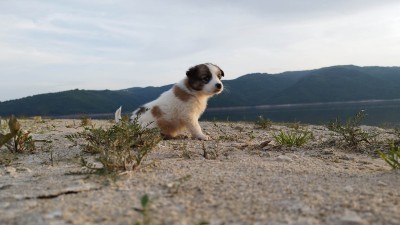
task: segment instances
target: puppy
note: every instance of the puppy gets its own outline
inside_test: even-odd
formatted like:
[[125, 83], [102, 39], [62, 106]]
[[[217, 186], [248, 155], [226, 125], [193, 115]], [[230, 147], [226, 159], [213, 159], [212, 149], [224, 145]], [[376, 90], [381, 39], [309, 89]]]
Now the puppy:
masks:
[[[180, 134], [185, 130], [189, 131], [193, 137], [202, 140], [207, 140], [210, 138], [203, 133], [198, 121], [199, 118], [206, 109], [208, 99], [213, 96], [222, 92], [224, 87], [220, 79], [224, 76], [224, 72], [216, 65], [209, 63], [205, 63], [189, 68], [184, 79], [177, 83], [169, 90], [161, 94], [157, 99], [142, 106], [133, 112], [131, 119], [132, 120], [138, 117], [138, 121], [142, 126], [157, 127], [160, 129], [162, 134], [168, 138], [173, 138]], [[115, 112], [115, 120], [118, 122], [121, 118], [121, 107]]]

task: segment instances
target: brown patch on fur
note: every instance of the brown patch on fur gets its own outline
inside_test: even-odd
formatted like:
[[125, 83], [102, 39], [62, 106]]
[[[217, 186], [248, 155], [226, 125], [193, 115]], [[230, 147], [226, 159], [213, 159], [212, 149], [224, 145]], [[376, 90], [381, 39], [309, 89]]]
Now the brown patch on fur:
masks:
[[158, 119], [159, 118], [163, 115], [163, 113], [159, 107], [158, 106], [154, 106], [151, 110], [152, 115], [156, 118]]
[[157, 124], [160, 129], [162, 134], [167, 137], [170, 138], [176, 137], [180, 130], [183, 129], [184, 125], [183, 121], [179, 120], [175, 121], [169, 121], [161, 118], [157, 120]]
[[175, 85], [173, 88], [173, 92], [177, 98], [184, 102], [186, 102], [193, 96], [191, 95], [179, 87]]
[[162, 111], [159, 106], [154, 106], [151, 110], [151, 112], [155, 119], [157, 124], [158, 128], [160, 128], [162, 134], [167, 137], [171, 138], [175, 137], [184, 126], [184, 122], [183, 121], [179, 119], [172, 121], [167, 120], [162, 117], [164, 113]]

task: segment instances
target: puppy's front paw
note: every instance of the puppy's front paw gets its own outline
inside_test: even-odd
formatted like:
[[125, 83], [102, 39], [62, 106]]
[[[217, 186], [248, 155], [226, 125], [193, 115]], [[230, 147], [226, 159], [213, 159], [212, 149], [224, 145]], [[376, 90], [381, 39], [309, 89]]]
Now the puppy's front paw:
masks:
[[206, 135], [202, 134], [198, 135], [197, 134], [195, 138], [196, 138], [200, 140], [210, 140], [210, 137]]

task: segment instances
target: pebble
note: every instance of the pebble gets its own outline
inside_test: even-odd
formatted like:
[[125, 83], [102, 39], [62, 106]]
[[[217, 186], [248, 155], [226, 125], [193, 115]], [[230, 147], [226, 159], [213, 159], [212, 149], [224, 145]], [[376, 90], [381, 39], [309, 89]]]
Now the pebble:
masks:
[[27, 172], [31, 173], [32, 171], [32, 170], [26, 167], [18, 167], [16, 170], [19, 172]]
[[333, 150], [329, 149], [324, 149], [326, 150], [323, 150], [322, 154], [325, 155], [332, 155], [333, 154]]
[[293, 162], [293, 158], [292, 160], [290, 157], [283, 155], [281, 155], [277, 157], [276, 160], [276, 161], [285, 162]]
[[6, 173], [13, 177], [15, 177], [17, 175], [17, 171], [16, 168], [12, 167], [6, 167], [5, 169]]
[[272, 140], [268, 140], [263, 142], [260, 144], [260, 147], [263, 148], [267, 146]]
[[347, 192], [352, 193], [354, 190], [352, 186], [348, 185], [344, 187], [344, 190]]
[[264, 147], [261, 149], [264, 151], [266, 151], [270, 150], [274, 147], [269, 145]]
[[367, 223], [363, 220], [361, 218], [356, 212], [350, 211], [346, 211], [344, 216], [341, 219], [340, 217], [339, 224], [342, 225], [363, 225]]
[[382, 181], [378, 181], [378, 185], [381, 186], [387, 186], [388, 184]]
[[346, 155], [343, 155], [339, 157], [339, 159], [344, 160], [353, 160], [353, 158]]
[[62, 213], [60, 210], [56, 210], [56, 211], [51, 212], [45, 215], [46, 220], [47, 219], [50, 219], [61, 218], [63, 214]]
[[271, 157], [271, 153], [267, 152], [263, 152], [259, 155], [262, 157]]

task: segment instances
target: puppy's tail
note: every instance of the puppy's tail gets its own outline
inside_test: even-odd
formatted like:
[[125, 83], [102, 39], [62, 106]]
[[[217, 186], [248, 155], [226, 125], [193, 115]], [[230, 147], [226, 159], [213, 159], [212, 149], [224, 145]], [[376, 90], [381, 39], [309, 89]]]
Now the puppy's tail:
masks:
[[121, 106], [116, 110], [115, 115], [115, 122], [118, 123], [122, 118], [121, 114], [122, 110], [122, 106]]

